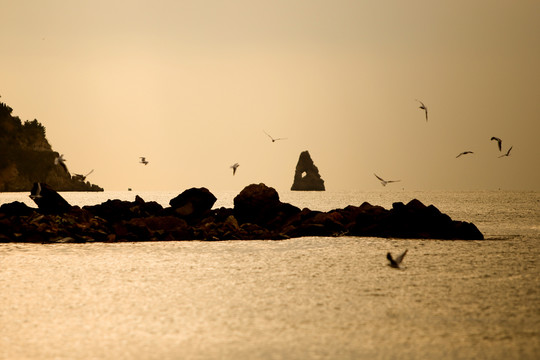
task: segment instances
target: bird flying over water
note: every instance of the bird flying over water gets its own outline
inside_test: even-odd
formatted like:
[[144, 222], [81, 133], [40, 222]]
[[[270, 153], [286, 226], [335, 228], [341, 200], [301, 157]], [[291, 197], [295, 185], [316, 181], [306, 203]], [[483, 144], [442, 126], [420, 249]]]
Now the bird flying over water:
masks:
[[145, 157], [140, 157], [140, 163], [145, 164], [143, 165], [147, 165], [149, 163], [146, 159]]
[[417, 101], [422, 105], [418, 107], [423, 110], [424, 110], [425, 114], [426, 122], [428, 121], [428, 110], [424, 103], [421, 101], [416, 99], [416, 101]]
[[384, 186], [385, 186], [390, 183], [398, 182], [401, 180], [385, 180], [378, 176], [379, 175], [374, 174], [377, 179], [379, 179], [383, 187]]
[[463, 155], [472, 154], [474, 153], [471, 151], [466, 151], [462, 152], [455, 157], [458, 158]]
[[502, 149], [502, 140], [500, 138], [496, 137], [491, 137], [492, 142], [494, 140], [496, 140], [497, 141], [499, 150], [500, 152]]
[[233, 169], [233, 175], [235, 175], [236, 171], [239, 166], [239, 165], [240, 164], [236, 163], [231, 166], [229, 167]]
[[408, 251], [408, 249], [406, 249], [403, 253], [394, 259], [393, 258], [390, 252], [387, 253], [387, 259], [389, 260], [389, 264], [388, 265], [393, 268], [400, 268], [400, 265], [403, 260], [404, 257]]
[[74, 174], [73, 178], [76, 178], [74, 179], [82, 181], [84, 182], [85, 181], [87, 176], [91, 174], [94, 170], [92, 169], [90, 172], [85, 175], [79, 174]]
[[274, 138], [265, 131], [263, 129], [263, 131], [271, 140], [273, 142], [280, 140], [285, 140], [288, 138]]
[[41, 186], [39, 182], [36, 182], [37, 186], [36, 190], [34, 194], [31, 193], [29, 196], [32, 200], [42, 197], [40, 193], [41, 193]]
[[64, 159], [63, 154], [62, 154], [55, 158], [55, 161], [54, 161], [56, 165], [60, 165], [68, 175], [69, 173], [69, 172], [65, 163], [66, 159]]
[[509, 156], [511, 151], [513, 147], [512, 145], [507, 151], [506, 153], [500, 156], [499, 157], [499, 158], [503, 157], [507, 157]]

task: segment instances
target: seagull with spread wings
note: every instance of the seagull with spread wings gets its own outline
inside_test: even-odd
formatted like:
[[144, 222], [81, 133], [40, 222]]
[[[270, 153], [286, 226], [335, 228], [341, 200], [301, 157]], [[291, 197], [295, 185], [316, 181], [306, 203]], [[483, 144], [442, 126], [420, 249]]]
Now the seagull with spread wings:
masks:
[[491, 141], [495, 140], [496, 142], [497, 140], [499, 151], [503, 150], [502, 149], [502, 140], [500, 138], [496, 137], [492, 136], [494, 137], [491, 137]]
[[273, 142], [280, 140], [285, 140], [288, 138], [274, 138], [269, 134], [265, 131], [263, 129], [263, 131], [271, 140]]
[[[38, 182], [34, 184], [36, 184], [34, 193], [30, 192], [32, 193], [28, 196], [33, 200], [38, 199], [42, 197], [41, 192], [42, 189], [40, 183]], [[34, 190], [33, 188], [32, 190]]]
[[387, 254], [387, 258], [389, 261], [388, 267], [389, 266], [393, 268], [400, 268], [400, 265], [403, 260], [404, 256], [407, 254], [408, 250], [407, 248], [403, 253], [394, 259], [389, 251]]
[[62, 154], [55, 158], [55, 161], [54, 161], [56, 165], [60, 165], [64, 170], [68, 175], [69, 173], [69, 172], [65, 163], [66, 159], [64, 159], [64, 155]]
[[85, 175], [79, 174], [74, 174], [73, 178], [77, 180], [82, 181], [84, 182], [86, 179], [86, 177], [90, 175], [94, 170], [92, 169], [90, 172]]
[[466, 151], [462, 152], [455, 157], [457, 158], [461, 157], [460, 156], [469, 154], [473, 154], [475, 152], [469, 151]]
[[146, 165], [149, 163], [146, 159], [146, 157], [140, 157], [140, 163]]
[[236, 163], [231, 166], [229, 167], [233, 169], [233, 176], [235, 175], [236, 171], [239, 166], [239, 163]]
[[511, 151], [513, 147], [512, 145], [507, 151], [506, 153], [498, 157], [500, 158], [504, 157], [508, 157], [509, 156]]
[[378, 176], [379, 175], [374, 174], [377, 179], [381, 182], [382, 186], [386, 186], [387, 184], [396, 182], [400, 182], [402, 180], [385, 180]]
[[421, 101], [417, 99], [415, 100], [418, 101], [421, 105], [418, 107], [423, 110], [424, 110], [425, 114], [426, 122], [428, 121], [428, 110], [424, 103]]

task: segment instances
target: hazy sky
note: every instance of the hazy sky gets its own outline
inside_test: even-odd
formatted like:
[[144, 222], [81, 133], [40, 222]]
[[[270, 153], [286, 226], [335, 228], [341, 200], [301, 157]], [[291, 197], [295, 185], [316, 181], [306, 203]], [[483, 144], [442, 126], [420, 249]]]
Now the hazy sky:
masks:
[[[46, 128], [47, 137], [54, 150], [64, 154], [71, 173], [95, 172], [87, 179], [109, 190], [182, 190], [194, 186], [216, 190], [241, 190], [246, 184], [263, 182], [281, 191], [290, 189], [299, 153], [308, 149], [324, 180], [327, 190], [382, 190], [373, 174], [402, 183], [388, 185], [384, 190], [463, 190], [496, 189], [540, 190], [540, 0], [366, 1], [275, 0], [271, 1], [165, 0], [102, 0], [82, 1], [60, 0], [0, 0], [3, 17], [0, 23], [0, 101], [6, 102], [22, 120], [38, 119]], [[513, 145], [511, 156], [501, 158], [492, 135], [503, 139], [503, 152]], [[415, 98], [423, 101], [429, 109], [428, 123]], [[263, 131], [288, 140], [272, 143]], [[146, 156], [150, 165], [138, 164], [139, 156]], [[234, 177], [229, 165], [241, 163]], [[455, 159], [458, 153], [467, 150], [475, 153]]]

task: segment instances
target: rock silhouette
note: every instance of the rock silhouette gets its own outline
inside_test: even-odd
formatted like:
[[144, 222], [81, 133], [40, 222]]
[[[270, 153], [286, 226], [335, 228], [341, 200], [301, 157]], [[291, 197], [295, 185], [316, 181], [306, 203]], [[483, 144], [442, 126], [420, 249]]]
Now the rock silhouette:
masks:
[[71, 205], [60, 195], [51, 187], [45, 183], [34, 183], [32, 188], [30, 197], [37, 205], [40, 211], [45, 214], [59, 214], [67, 212], [71, 209]]
[[321, 177], [318, 169], [315, 165], [308, 151], [303, 151], [300, 155], [295, 171], [294, 180], [292, 185], [291, 190], [296, 191], [325, 191], [324, 181]]
[[39, 208], [31, 208], [20, 202], [0, 205], [0, 242], [36, 242], [40, 243], [93, 242], [196, 240], [212, 241], [221, 240], [246, 240], [285, 239], [294, 237], [317, 236], [333, 237], [338, 236], [480, 240], [485, 238], [474, 224], [461, 221], [455, 221], [432, 205], [427, 206], [415, 199], [406, 204], [395, 202], [390, 210], [365, 202], [359, 206], [351, 206], [326, 212], [298, 208], [290, 204], [281, 202], [276, 190], [263, 184], [252, 184], [246, 187], [234, 198], [234, 209], [227, 208], [211, 209], [216, 197], [204, 188], [188, 189], [171, 201], [171, 207], [164, 208], [156, 202], [147, 202], [138, 196], [132, 201], [110, 200], [98, 205], [79, 207], [70, 205], [48, 185], [42, 183], [40, 200], [45, 199], [47, 203], [39, 202]]

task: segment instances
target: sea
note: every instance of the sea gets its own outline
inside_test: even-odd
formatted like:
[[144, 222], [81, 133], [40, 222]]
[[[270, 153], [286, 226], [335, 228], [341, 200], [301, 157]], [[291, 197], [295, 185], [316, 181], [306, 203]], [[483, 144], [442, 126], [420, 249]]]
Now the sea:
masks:
[[[454, 192], [394, 191], [377, 191], [280, 192], [280, 200], [304, 208], [325, 211], [366, 202], [390, 208], [393, 202], [407, 202], [415, 198], [427, 205], [432, 204], [455, 220], [473, 222], [485, 236], [484, 240], [475, 241], [354, 237], [307, 237], [276, 241], [190, 241], [65, 244], [0, 244], [0, 359], [463, 359], [540, 359], [540, 192], [486, 191]], [[72, 205], [94, 205], [112, 198], [133, 201], [136, 194], [148, 201], [156, 201], [164, 206], [181, 192], [127, 192], [60, 193]], [[0, 204], [20, 200], [35, 208], [27, 193], [0, 193]], [[234, 192], [213, 192], [217, 199], [215, 207], [233, 207]], [[397, 255], [408, 249], [400, 270], [387, 266], [386, 252]]]

